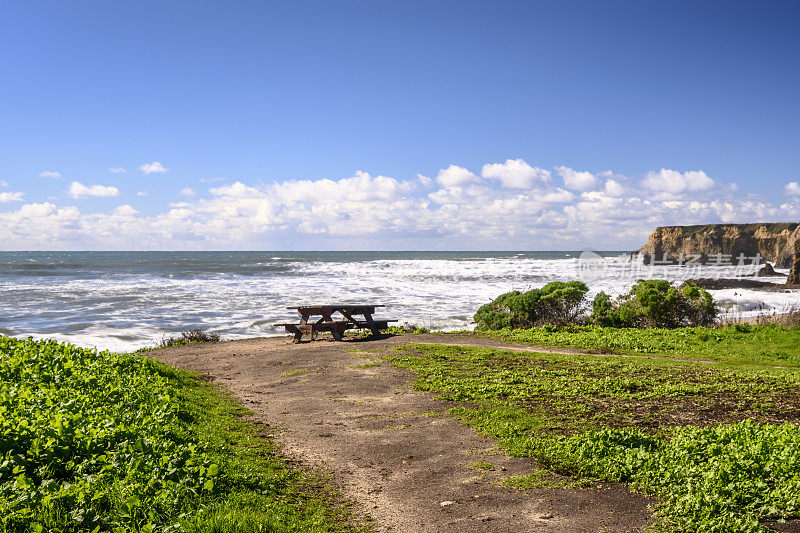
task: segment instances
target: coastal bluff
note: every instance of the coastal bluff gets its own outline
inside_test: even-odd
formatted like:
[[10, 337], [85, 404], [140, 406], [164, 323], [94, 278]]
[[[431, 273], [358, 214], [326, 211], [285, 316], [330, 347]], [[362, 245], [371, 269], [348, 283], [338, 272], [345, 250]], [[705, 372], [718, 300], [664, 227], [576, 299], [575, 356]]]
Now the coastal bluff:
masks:
[[675, 260], [681, 256], [701, 255], [701, 261], [706, 261], [711, 256], [718, 254], [730, 254], [733, 262], [741, 254], [750, 259], [758, 254], [766, 261], [772, 262], [778, 268], [793, 268], [800, 243], [800, 223], [787, 223], [715, 224], [684, 226], [668, 226], [658, 227], [650, 236], [646, 244], [632, 253], [643, 255], [646, 259], [653, 256], [660, 261], [665, 257], [669, 260]]

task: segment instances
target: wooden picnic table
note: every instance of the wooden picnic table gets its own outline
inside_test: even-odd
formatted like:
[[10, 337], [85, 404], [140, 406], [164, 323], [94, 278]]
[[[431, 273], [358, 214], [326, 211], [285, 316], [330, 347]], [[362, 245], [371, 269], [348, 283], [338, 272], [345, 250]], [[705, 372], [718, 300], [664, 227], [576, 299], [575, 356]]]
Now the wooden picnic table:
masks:
[[[339, 341], [343, 340], [343, 333], [348, 329], [369, 329], [373, 335], [378, 335], [380, 330], [388, 328], [388, 323], [398, 321], [383, 319], [377, 320], [373, 318], [376, 308], [386, 305], [366, 305], [332, 304], [330, 305], [310, 305], [286, 308], [296, 310], [300, 318], [299, 323], [282, 323], [274, 325], [284, 327], [287, 333], [294, 334], [294, 342], [299, 342], [304, 333], [308, 333], [313, 338], [319, 331], [329, 331], [335, 340]], [[334, 313], [340, 314], [345, 320], [334, 320]], [[311, 317], [321, 317], [314, 322]], [[359, 320], [358, 316], [364, 317]]]

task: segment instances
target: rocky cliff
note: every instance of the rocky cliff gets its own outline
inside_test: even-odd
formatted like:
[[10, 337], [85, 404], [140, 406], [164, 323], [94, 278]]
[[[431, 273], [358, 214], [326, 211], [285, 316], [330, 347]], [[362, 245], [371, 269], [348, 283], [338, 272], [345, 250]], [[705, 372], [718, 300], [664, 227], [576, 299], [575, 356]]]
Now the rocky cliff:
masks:
[[657, 228], [650, 236], [646, 244], [634, 253], [642, 254], [647, 257], [653, 256], [660, 261], [665, 256], [673, 261], [683, 254], [683, 257], [700, 254], [703, 261], [716, 254], [730, 254], [734, 261], [741, 254], [748, 258], [759, 254], [767, 261], [773, 262], [777, 268], [792, 268], [797, 248], [800, 243], [800, 223], [762, 223], [760, 224], [715, 224], [691, 226], [667, 226]]
[[792, 285], [800, 285], [800, 246], [795, 247], [795, 254], [793, 264], [791, 268], [790, 273], [787, 280], [787, 284]]

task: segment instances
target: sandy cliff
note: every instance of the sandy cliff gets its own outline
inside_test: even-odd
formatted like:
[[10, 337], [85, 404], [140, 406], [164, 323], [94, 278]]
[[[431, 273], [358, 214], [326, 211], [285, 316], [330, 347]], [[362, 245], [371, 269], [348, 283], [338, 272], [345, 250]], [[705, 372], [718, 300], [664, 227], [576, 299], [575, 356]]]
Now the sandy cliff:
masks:
[[787, 284], [792, 285], [800, 285], [800, 246], [795, 247], [795, 254], [793, 263], [787, 280]]
[[657, 228], [650, 236], [646, 244], [634, 253], [642, 254], [648, 257], [653, 255], [660, 260], [664, 255], [673, 260], [683, 254], [684, 257], [701, 253], [704, 259], [717, 254], [730, 254], [734, 259], [741, 254], [748, 258], [759, 254], [767, 261], [773, 262], [777, 268], [791, 268], [794, 262], [798, 245], [800, 245], [800, 223], [761, 223], [759, 224], [715, 224], [692, 226], [667, 226]]

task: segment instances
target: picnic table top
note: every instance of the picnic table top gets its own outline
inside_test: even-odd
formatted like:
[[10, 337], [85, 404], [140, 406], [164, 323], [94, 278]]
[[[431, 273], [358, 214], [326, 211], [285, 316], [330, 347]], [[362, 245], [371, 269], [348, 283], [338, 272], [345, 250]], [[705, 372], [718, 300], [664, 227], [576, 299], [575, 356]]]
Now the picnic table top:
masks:
[[314, 309], [358, 309], [382, 307], [387, 307], [383, 304], [321, 304], [317, 305], [308, 305], [287, 307], [287, 309], [305, 310]]

